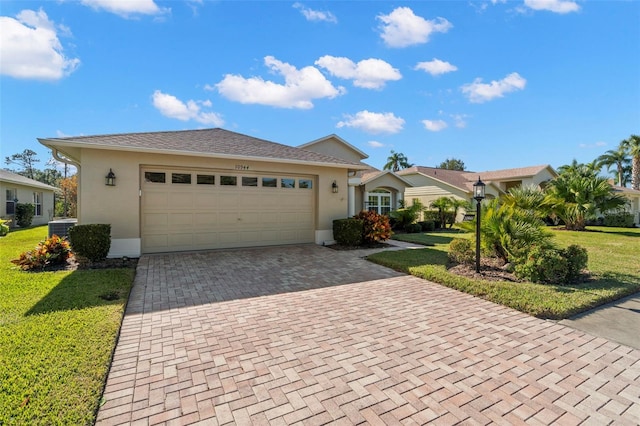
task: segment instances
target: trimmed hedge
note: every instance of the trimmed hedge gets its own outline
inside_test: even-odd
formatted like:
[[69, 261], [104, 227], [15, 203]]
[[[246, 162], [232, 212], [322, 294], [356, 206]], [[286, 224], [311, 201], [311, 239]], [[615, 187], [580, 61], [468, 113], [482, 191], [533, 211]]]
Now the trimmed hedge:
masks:
[[359, 246], [363, 243], [364, 221], [360, 219], [350, 218], [345, 219], [337, 219], [333, 221], [333, 232], [334, 238], [339, 244], [354, 247]]
[[93, 262], [102, 261], [107, 257], [110, 248], [111, 240], [110, 232], [111, 228], [111, 224], [87, 224], [85, 225], [76, 225], [72, 227], [68, 231], [72, 249], [75, 254], [86, 258]]
[[15, 217], [16, 223], [19, 227], [24, 228], [31, 226], [33, 219], [35, 215], [35, 205], [28, 203], [20, 203], [15, 206]]
[[621, 212], [617, 213], [610, 213], [605, 215], [603, 221], [603, 225], [609, 227], [624, 227], [629, 228], [634, 227], [633, 216], [631, 213], [625, 212]]

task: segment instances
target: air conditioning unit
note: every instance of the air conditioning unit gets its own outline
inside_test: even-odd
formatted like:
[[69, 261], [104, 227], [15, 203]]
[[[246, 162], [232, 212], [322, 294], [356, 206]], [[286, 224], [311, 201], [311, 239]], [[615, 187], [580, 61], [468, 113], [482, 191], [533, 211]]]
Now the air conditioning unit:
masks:
[[73, 218], [74, 219], [63, 219], [55, 220], [48, 222], [48, 236], [50, 237], [55, 234], [61, 237], [65, 237], [68, 236], [68, 230], [72, 227], [77, 224], [77, 219]]

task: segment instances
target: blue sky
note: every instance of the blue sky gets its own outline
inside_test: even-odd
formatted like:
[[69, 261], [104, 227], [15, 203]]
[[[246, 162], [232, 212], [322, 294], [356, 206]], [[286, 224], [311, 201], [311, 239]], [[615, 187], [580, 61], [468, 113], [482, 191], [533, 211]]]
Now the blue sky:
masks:
[[392, 2], [340, 1], [289, 2], [285, 1], [162, 1], [158, 0], [0, 1], [0, 137], [2, 158], [28, 148], [38, 152], [42, 167], [49, 153], [35, 138], [218, 127], [294, 146], [334, 133], [370, 155], [366, 162], [380, 169], [392, 150], [404, 153], [414, 165], [434, 166], [451, 157], [463, 160], [469, 170], [475, 171], [548, 164], [557, 167], [575, 160], [589, 162], [640, 129], [640, 1], [521, 0]]

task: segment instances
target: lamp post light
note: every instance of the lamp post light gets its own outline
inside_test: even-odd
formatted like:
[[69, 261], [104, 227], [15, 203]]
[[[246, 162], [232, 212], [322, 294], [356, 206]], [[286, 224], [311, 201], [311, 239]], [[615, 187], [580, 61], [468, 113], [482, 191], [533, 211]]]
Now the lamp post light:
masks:
[[485, 197], [485, 184], [481, 180], [479, 176], [477, 182], [473, 186], [473, 190], [474, 198], [477, 202], [476, 207], [477, 211], [476, 212], [476, 272], [479, 273], [480, 271], [480, 243], [481, 235], [480, 237], [481, 221], [481, 202]]

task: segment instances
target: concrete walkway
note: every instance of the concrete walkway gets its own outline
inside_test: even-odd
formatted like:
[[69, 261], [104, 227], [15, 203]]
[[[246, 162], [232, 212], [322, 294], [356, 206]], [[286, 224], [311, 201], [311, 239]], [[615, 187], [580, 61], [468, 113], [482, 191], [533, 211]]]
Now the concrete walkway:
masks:
[[545, 321], [414, 277], [403, 275], [359, 258], [365, 252], [344, 252], [312, 245], [145, 256], [141, 260], [104, 393], [105, 402], [98, 414], [97, 425], [250, 424], [457, 424], [608, 424], [637, 425], [640, 420], [640, 351], [551, 321]]

